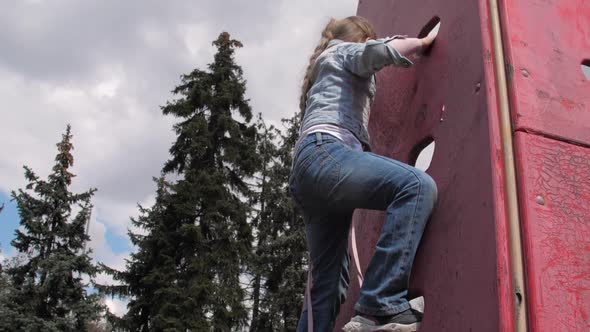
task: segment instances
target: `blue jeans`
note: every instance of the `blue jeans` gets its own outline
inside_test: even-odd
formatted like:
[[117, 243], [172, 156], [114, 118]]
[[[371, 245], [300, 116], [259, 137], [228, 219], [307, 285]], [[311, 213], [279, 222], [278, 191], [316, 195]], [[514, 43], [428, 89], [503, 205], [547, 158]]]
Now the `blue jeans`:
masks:
[[[435, 204], [437, 193], [436, 184], [429, 175], [411, 166], [373, 153], [354, 151], [331, 135], [323, 133], [307, 135], [296, 153], [290, 179], [290, 188], [293, 199], [303, 212], [312, 274], [311, 298], [314, 330], [323, 332], [332, 331], [340, 306], [344, 302], [350, 278], [349, 274], [348, 235], [354, 209], [359, 208], [387, 211], [386, 216], [376, 248], [367, 268], [359, 299], [355, 306], [356, 311], [369, 315], [378, 316], [395, 314], [409, 309], [407, 292], [412, 264], [427, 221]], [[307, 332], [307, 302], [300, 317], [297, 331]]]

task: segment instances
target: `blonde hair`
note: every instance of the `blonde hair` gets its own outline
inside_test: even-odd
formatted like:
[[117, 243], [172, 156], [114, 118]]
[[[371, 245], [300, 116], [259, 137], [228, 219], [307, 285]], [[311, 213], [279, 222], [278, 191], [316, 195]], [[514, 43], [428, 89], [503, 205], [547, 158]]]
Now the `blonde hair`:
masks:
[[320, 41], [310, 58], [309, 63], [304, 78], [301, 91], [300, 101], [301, 119], [303, 118], [305, 112], [307, 101], [307, 94], [313, 83], [313, 71], [315, 63], [318, 57], [327, 47], [330, 41], [334, 39], [338, 39], [347, 42], [364, 42], [367, 38], [376, 39], [376, 34], [374, 28], [368, 20], [359, 16], [352, 16], [339, 20], [331, 19], [322, 32]]

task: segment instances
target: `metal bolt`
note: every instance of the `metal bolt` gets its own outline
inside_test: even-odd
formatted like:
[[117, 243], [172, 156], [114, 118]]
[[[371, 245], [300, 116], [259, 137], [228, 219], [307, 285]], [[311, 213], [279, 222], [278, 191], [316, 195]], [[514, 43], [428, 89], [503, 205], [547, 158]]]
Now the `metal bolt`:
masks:
[[540, 205], [545, 205], [545, 201], [543, 197], [539, 195], [539, 196], [536, 197], [536, 202]]

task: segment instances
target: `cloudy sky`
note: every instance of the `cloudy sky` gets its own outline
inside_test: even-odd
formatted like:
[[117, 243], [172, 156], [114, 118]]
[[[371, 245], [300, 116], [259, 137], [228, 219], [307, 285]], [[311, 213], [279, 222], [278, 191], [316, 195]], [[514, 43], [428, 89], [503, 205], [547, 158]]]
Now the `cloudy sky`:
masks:
[[[215, 50], [210, 43], [224, 30], [245, 44], [235, 55], [247, 81], [247, 95], [255, 112], [261, 112], [266, 120], [278, 124], [281, 118], [291, 116], [297, 109], [298, 90], [307, 58], [315, 46], [322, 27], [330, 17], [344, 17], [356, 13], [357, 0], [202, 0], [165, 1], [137, 0], [129, 1], [100, 0], [86, 1], [64, 0], [0, 0], [0, 94], [2, 106], [0, 122], [0, 204], [7, 206], [0, 216], [1, 259], [15, 254], [10, 244], [19, 218], [14, 203], [10, 201], [10, 191], [25, 187], [22, 165], [29, 165], [43, 178], [49, 174], [56, 151], [55, 145], [70, 122], [74, 136], [75, 178], [72, 189], [77, 192], [97, 187], [90, 230], [95, 259], [116, 268], [124, 268], [124, 260], [132, 249], [126, 235], [130, 216], [137, 216], [137, 203], [149, 206], [153, 201], [154, 186], [150, 178], [158, 175], [174, 137], [170, 129], [174, 119], [164, 117], [158, 108], [171, 98], [170, 91], [179, 80], [179, 76], [196, 68], [204, 68], [211, 61]], [[124, 308], [123, 303], [110, 301], [109, 306], [120, 313]]]

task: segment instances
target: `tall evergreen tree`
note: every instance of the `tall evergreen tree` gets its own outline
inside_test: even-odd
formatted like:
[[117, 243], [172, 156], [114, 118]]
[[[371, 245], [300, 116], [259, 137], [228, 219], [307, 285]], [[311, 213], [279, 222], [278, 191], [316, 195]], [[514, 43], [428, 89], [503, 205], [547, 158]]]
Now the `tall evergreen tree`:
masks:
[[[307, 262], [303, 219], [293, 203], [289, 193], [288, 183], [292, 160], [292, 149], [298, 137], [298, 115], [292, 118], [283, 120], [287, 130], [283, 133], [263, 124], [259, 125], [260, 138], [259, 151], [263, 161], [260, 180], [260, 189], [258, 194], [260, 210], [253, 223], [256, 228], [257, 240], [252, 272], [253, 278], [252, 300], [253, 304], [252, 314], [251, 331], [295, 331], [303, 302], [303, 290], [306, 278], [305, 269]], [[279, 142], [275, 142], [275, 137], [279, 137]]]
[[161, 265], [166, 264], [170, 261], [169, 255], [170, 249], [163, 243], [166, 226], [165, 220], [167, 207], [170, 203], [170, 183], [161, 177], [154, 180], [157, 185], [155, 203], [151, 208], [145, 208], [139, 204], [139, 217], [131, 220], [133, 225], [140, 231], [136, 233], [128, 231], [132, 243], [137, 249], [127, 260], [125, 271], [117, 271], [101, 264], [102, 270], [111, 275], [122, 284], [112, 286], [98, 285], [97, 288], [104, 294], [125, 298], [129, 296], [128, 310], [124, 317], [119, 318], [108, 312], [107, 319], [113, 324], [116, 331], [139, 331], [143, 332], [159, 330], [164, 330], [164, 327], [172, 328], [170, 324], [161, 320], [159, 314], [161, 304], [158, 298], [161, 289], [167, 288], [166, 279], [161, 278]]
[[[251, 249], [252, 231], [248, 220], [251, 208], [247, 201], [252, 193], [245, 180], [256, 172], [258, 161], [256, 150], [256, 128], [251, 123], [252, 111], [245, 97], [245, 81], [242, 77], [242, 69], [234, 62], [234, 51], [243, 45], [224, 31], [213, 43], [217, 52], [207, 71], [197, 69], [181, 77], [181, 84], [172, 91], [178, 98], [162, 107], [163, 113], [181, 119], [174, 126], [177, 137], [170, 150], [171, 158], [163, 166], [163, 175], [175, 173], [181, 178], [171, 186], [156, 214], [147, 213], [151, 223], [146, 237], [135, 237], [141, 255], [132, 256], [125, 272], [109, 271], [119, 280], [124, 282], [123, 288], [102, 288], [121, 294], [126, 291], [131, 298], [130, 309], [144, 305], [140, 310], [130, 312], [126, 318], [128, 326], [141, 326], [143, 331], [177, 330], [206, 331], [236, 331], [247, 324], [247, 309], [244, 302], [245, 293], [240, 280]], [[131, 267], [138, 265], [137, 274]], [[130, 282], [132, 277], [136, 279], [137, 283]]]
[[18, 292], [14, 287], [5, 269], [6, 260], [0, 264], [0, 332], [17, 330], [21, 324], [21, 322], [25, 322], [26, 326], [41, 326], [44, 322], [31, 315], [27, 316], [23, 309], [19, 304], [18, 297]]
[[20, 255], [21, 260], [4, 270], [2, 298], [12, 300], [11, 302], [1, 301], [0, 325], [11, 331], [85, 331], [88, 327], [88, 323], [95, 320], [103, 309], [96, 294], [88, 294], [87, 289], [89, 285], [83, 281], [82, 277], [87, 276], [92, 280], [98, 270], [89, 257], [90, 250], [85, 250], [85, 242], [89, 240], [85, 230], [92, 208], [91, 201], [95, 188], [79, 194], [72, 193], [68, 190], [74, 176], [69, 170], [74, 161], [71, 151], [73, 150], [71, 129], [69, 124], [61, 142], [57, 144], [58, 150], [53, 171], [46, 180], [42, 180], [29, 168], [25, 166], [25, 176], [28, 182], [25, 190], [12, 191], [12, 197], [16, 202], [20, 217], [20, 227], [16, 232], [16, 237], [11, 243]]
[[263, 280], [265, 280], [268, 266], [267, 257], [263, 251], [268, 234], [262, 231], [269, 222], [268, 206], [271, 202], [272, 188], [270, 188], [271, 182], [272, 168], [277, 161], [278, 153], [276, 142], [277, 131], [273, 126], [268, 126], [264, 121], [260, 113], [257, 122], [258, 137], [257, 152], [261, 160], [260, 169], [257, 173], [256, 180], [256, 185], [258, 192], [252, 196], [252, 205], [258, 206], [258, 210], [254, 214], [252, 220], [256, 240], [249, 263], [249, 273], [251, 276], [251, 299], [252, 304], [251, 311], [250, 331], [254, 332], [268, 329], [268, 314], [261, 311], [260, 301], [264, 296]]

